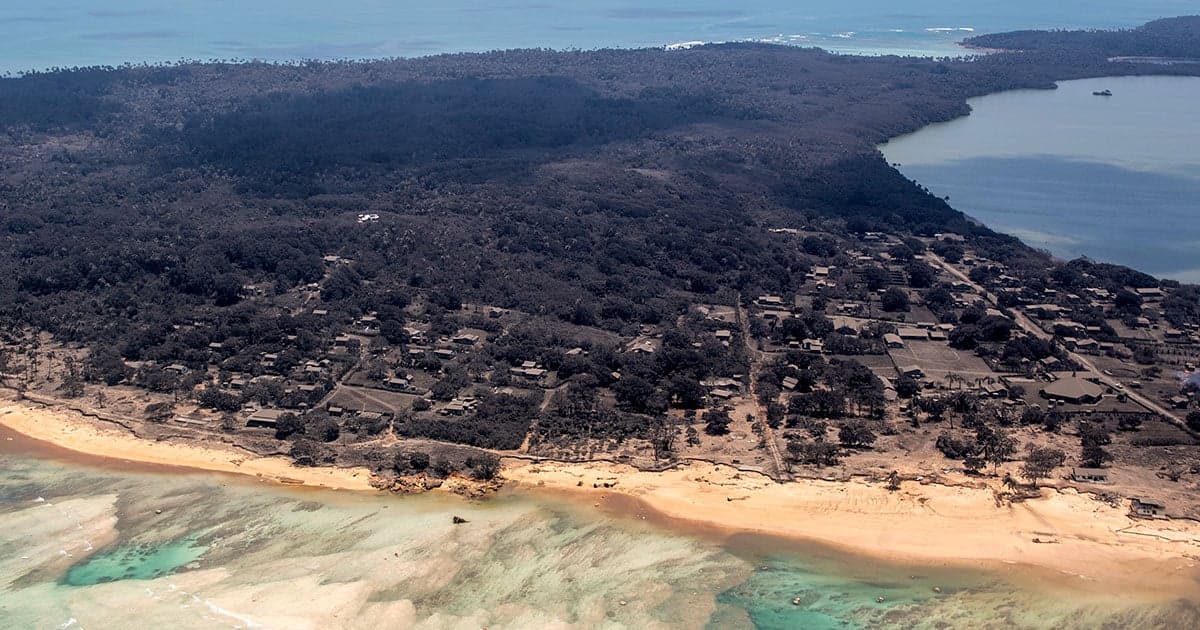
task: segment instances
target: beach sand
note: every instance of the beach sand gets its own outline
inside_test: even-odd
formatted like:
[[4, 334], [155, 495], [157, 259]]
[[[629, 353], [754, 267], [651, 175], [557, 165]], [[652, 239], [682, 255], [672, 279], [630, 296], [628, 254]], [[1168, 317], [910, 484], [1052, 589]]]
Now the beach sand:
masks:
[[[804, 480], [781, 484], [760, 475], [721, 465], [694, 463], [663, 472], [643, 472], [628, 466], [599, 462], [581, 464], [535, 462], [506, 458], [503, 473], [512, 491], [554, 493], [609, 512], [623, 512], [697, 532], [726, 537], [738, 534], [755, 534], [830, 547], [890, 562], [965, 568], [1030, 567], [1054, 573], [1055, 582], [1101, 594], [1119, 586], [1123, 595], [1156, 598], [1200, 597], [1200, 523], [1183, 520], [1144, 520], [1129, 518], [1126, 506], [1116, 507], [1070, 489], [1043, 488], [1041, 497], [1013, 504], [996, 501], [1000, 483], [963, 479], [963, 485], [904, 482], [898, 491], [857, 479], [847, 482]], [[0, 404], [0, 427], [88, 458], [100, 458], [132, 467], [146, 466], [180, 468], [245, 475], [269, 481], [345, 490], [374, 491], [367, 469], [299, 468], [282, 458], [257, 458], [215, 445], [149, 441], [76, 413], [15, 403]]]
[[778, 484], [764, 477], [725, 466], [697, 463], [664, 472], [643, 472], [622, 465], [506, 462], [505, 476], [523, 486], [587, 496], [598, 507], [632, 497], [661, 518], [689, 521], [724, 534], [753, 533], [822, 544], [891, 562], [981, 568], [1014, 565], [1044, 569], [1073, 587], [1107, 593], [1119, 585], [1121, 594], [1168, 598], [1200, 595], [1200, 523], [1177, 520], [1141, 520], [1128, 517], [1126, 506], [1115, 507], [1070, 489], [1043, 489], [1041, 497], [1010, 505], [997, 503], [995, 488], [904, 482], [898, 491], [888, 491], [884, 484], [807, 480]]
[[251, 476], [268, 482], [343, 490], [372, 491], [370, 471], [364, 468], [299, 467], [283, 457], [259, 457], [217, 444], [210, 445], [175, 441], [152, 441], [139, 438], [122, 428], [88, 418], [71, 411], [36, 407], [15, 402], [0, 404], [0, 425], [23, 436], [83, 455], [136, 465], [158, 466]]

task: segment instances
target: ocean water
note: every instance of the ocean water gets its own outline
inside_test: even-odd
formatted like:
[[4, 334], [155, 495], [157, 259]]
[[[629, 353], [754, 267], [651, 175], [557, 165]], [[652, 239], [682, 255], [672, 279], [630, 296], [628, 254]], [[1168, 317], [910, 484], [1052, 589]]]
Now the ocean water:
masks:
[[[1092, 259], [1123, 264], [1154, 275], [1190, 282], [1200, 282], [1200, 124], [1195, 107], [1200, 101], [1200, 77], [1127, 77], [1061, 82], [1056, 90], [1020, 90], [973, 99], [971, 116], [932, 126], [882, 145], [884, 156], [904, 173], [940, 196], [949, 196], [951, 205], [997, 230], [1015, 235], [1066, 260], [1086, 255]], [[1093, 96], [1093, 91], [1112, 90], [1112, 97]]]
[[82, 65], [173, 61], [181, 59], [252, 58], [271, 60], [403, 57], [444, 53], [530, 47], [577, 48], [662, 46], [675, 43], [753, 40], [822, 47], [844, 53], [942, 55], [960, 54], [956, 42], [974, 32], [991, 32], [1024, 28], [1106, 28], [1134, 26], [1154, 18], [1200, 13], [1198, 0], [970, 0], [801, 0], [443, 0], [436, 2], [406, 0], [74, 0], [0, 3], [0, 72]]
[[[544, 497], [509, 495], [480, 503], [445, 498], [376, 496], [279, 488], [223, 476], [121, 472], [23, 456], [10, 449], [0, 455], [0, 628], [414, 628], [992, 628], [1197, 627], [1200, 619], [1195, 603], [1181, 600], [1150, 603], [1072, 591], [1022, 573], [888, 565], [820, 548], [743, 535], [723, 541]], [[452, 516], [463, 516], [469, 523], [452, 525]]]

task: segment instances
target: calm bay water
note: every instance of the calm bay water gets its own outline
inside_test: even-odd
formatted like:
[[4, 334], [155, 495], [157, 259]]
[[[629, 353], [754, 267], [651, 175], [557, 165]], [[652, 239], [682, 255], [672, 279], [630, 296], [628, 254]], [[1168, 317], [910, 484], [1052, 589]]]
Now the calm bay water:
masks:
[[[1200, 283], [1200, 123], [1194, 105], [1200, 102], [1200, 78], [1170, 77], [1128, 77], [1062, 82], [1057, 90], [1020, 90], [972, 99], [972, 115], [923, 129], [880, 147], [889, 162], [901, 164], [900, 170], [940, 196], [950, 196], [950, 204], [995, 229], [1021, 237], [1027, 243], [1067, 259], [1083, 256], [1126, 265], [1158, 276]], [[1111, 89], [1112, 97], [1093, 96], [1094, 91]]]
[[1027, 28], [1105, 28], [1134, 26], [1154, 18], [1200, 13], [1198, 0], [971, 0], [906, 0], [900, 3], [882, 0], [745, 0], [737, 3], [724, 0], [442, 0], [435, 2], [408, 0], [114, 0], [46, 0], [0, 3], [0, 71], [20, 71], [47, 67], [220, 58], [256, 58], [269, 60], [390, 57], [528, 47], [575, 48], [663, 46], [671, 43], [754, 40], [824, 47], [838, 52], [944, 55], [961, 53], [955, 43], [973, 32], [991, 32]]
[[[218, 476], [115, 472], [12, 454], [0, 454], [0, 628], [330, 628], [353, 627], [436, 628], [631, 628], [1100, 627], [1196, 627], [1198, 612], [1185, 602], [1152, 605], [1048, 589], [1043, 585], [987, 572], [891, 566], [827, 551], [753, 537], [716, 541], [547, 499], [510, 495], [479, 504], [443, 498], [372, 496], [282, 489]], [[470, 522], [452, 525], [454, 514]]]

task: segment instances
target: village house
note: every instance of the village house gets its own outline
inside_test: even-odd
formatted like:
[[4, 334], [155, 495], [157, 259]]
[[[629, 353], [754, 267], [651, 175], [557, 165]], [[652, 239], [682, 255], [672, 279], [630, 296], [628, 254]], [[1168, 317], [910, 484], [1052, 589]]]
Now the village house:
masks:
[[439, 412], [441, 415], [454, 415], [459, 416], [476, 409], [478, 405], [478, 400], [473, 397], [468, 396], [453, 400], [446, 404]]
[[980, 393], [984, 396], [994, 398], [1002, 398], [1008, 395], [1008, 389], [1003, 383], [995, 382], [988, 383], [986, 382], [979, 387]]
[[841, 316], [833, 316], [831, 320], [835, 330], [844, 334], [848, 332], [853, 335], [857, 335], [861, 331], [862, 325], [859, 321], [852, 318]]
[[510, 374], [515, 377], [521, 378], [533, 381], [539, 381], [547, 376], [548, 371], [540, 366], [537, 362], [531, 361], [525, 361], [519, 366], [510, 368]]
[[247, 428], [262, 428], [275, 429], [280, 418], [287, 412], [279, 409], [263, 408], [252, 412], [246, 421]]
[[639, 339], [630, 343], [626, 348], [625, 352], [637, 354], [652, 354], [656, 352], [657, 348], [656, 344], [651, 339]]
[[897, 365], [897, 371], [903, 376], [918, 380], [924, 378], [925, 375], [922, 369], [918, 366], [914, 364], [907, 364], [903, 365]]
[[1137, 295], [1147, 301], [1152, 301], [1161, 300], [1165, 295], [1162, 289], [1157, 287], [1153, 287], [1149, 288], [1138, 288], [1134, 290]]
[[1164, 504], [1139, 498], [1131, 498], [1131, 515], [1143, 518], [1166, 518], [1166, 509]]
[[451, 342], [460, 345], [468, 345], [472, 346], [478, 343], [480, 339], [479, 335], [468, 333], [463, 333], [455, 336], [450, 339]]
[[1081, 337], [1086, 336], [1086, 327], [1080, 324], [1069, 320], [1062, 319], [1054, 320], [1049, 326], [1049, 330], [1057, 335], [1069, 337]]
[[1071, 376], [1059, 379], [1044, 386], [1039, 393], [1041, 397], [1050, 400], [1062, 401], [1072, 404], [1093, 404], [1099, 402], [1102, 398], [1105, 390], [1102, 386], [1079, 377]]
[[1071, 479], [1075, 481], [1086, 483], [1108, 483], [1108, 473], [1106, 470], [1095, 468], [1078, 467], [1072, 469]]
[[1044, 370], [1049, 371], [1056, 370], [1062, 366], [1061, 361], [1056, 357], [1050, 356], [1039, 360], [1038, 363]]
[[366, 411], [359, 411], [356, 415], [356, 417], [364, 421], [373, 422], [381, 420], [384, 418], [384, 414], [380, 412]]
[[701, 385], [707, 389], [711, 390], [718, 389], [723, 389], [735, 391], [740, 391], [741, 383], [737, 380], [723, 377], [721, 378], [714, 378], [701, 381]]
[[1034, 304], [1024, 307], [1027, 313], [1039, 319], [1055, 319], [1059, 318], [1068, 310], [1055, 304]]

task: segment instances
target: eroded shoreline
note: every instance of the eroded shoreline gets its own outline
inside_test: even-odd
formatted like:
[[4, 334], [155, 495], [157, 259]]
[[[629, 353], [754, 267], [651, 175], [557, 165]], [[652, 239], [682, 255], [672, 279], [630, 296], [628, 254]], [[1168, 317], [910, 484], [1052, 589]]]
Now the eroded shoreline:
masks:
[[[511, 492], [555, 494], [612, 513], [650, 520], [669, 528], [723, 538], [746, 534], [817, 545], [894, 564], [991, 569], [1009, 566], [1062, 576], [1057, 582], [1079, 591], [1103, 594], [1118, 585], [1125, 595], [1157, 599], [1200, 598], [1200, 524], [1184, 520], [1143, 521], [1131, 518], [1125, 511], [1069, 489], [1045, 489], [1039, 498], [1009, 505], [997, 504], [996, 490], [987, 484], [959, 485], [905, 482], [895, 491], [857, 479], [845, 482], [810, 480], [779, 484], [762, 476], [719, 465], [695, 463], [661, 472], [646, 472], [622, 465], [596, 462], [583, 464], [536, 462], [508, 459], [504, 471]], [[9, 403], [0, 406], [0, 427], [47, 446], [17, 445], [31, 456], [55, 456], [86, 465], [110, 465], [117, 469], [165, 473], [186, 471], [234, 474], [276, 483], [344, 491], [378, 492], [367, 469], [300, 468], [279, 457], [256, 458], [214, 445], [148, 441], [67, 412]]]

